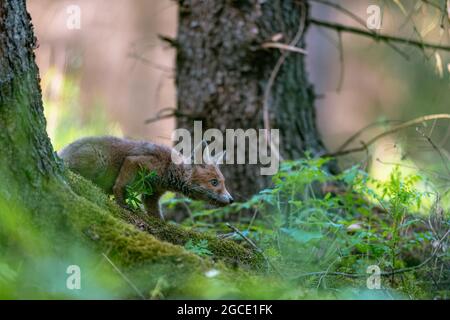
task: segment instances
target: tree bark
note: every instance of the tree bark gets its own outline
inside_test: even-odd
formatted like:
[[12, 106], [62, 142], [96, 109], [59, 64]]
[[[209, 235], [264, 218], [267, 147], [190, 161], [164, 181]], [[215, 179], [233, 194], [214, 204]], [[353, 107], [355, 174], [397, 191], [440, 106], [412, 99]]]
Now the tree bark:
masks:
[[61, 171], [61, 167], [57, 164], [50, 141], [46, 133], [46, 125], [43, 112], [38, 69], [34, 60], [34, 50], [36, 43], [29, 16], [24, 7], [24, 1], [0, 1], [0, 136], [0, 145], [2, 166], [9, 168], [9, 172], [15, 181], [30, 181], [33, 187], [38, 188], [42, 186], [42, 181], [50, 175], [58, 175]]
[[[46, 133], [38, 71], [34, 58], [35, 39], [30, 17], [27, 12], [25, 0], [0, 0], [0, 228], [0, 255], [3, 263], [7, 257], [21, 264], [19, 278], [31, 274], [31, 280], [19, 279], [14, 285], [18, 292], [27, 292], [19, 298], [35, 298], [47, 291], [49, 297], [64, 297], [67, 292], [63, 280], [60, 287], [64, 288], [59, 295], [50, 296], [54, 289], [44, 275], [54, 269], [60, 273], [65, 273], [65, 268], [78, 257], [81, 248], [98, 259], [106, 252], [111, 260], [145, 293], [151, 292], [159, 278], [171, 270], [168, 289], [172, 294], [182, 292], [186, 279], [194, 273], [201, 275], [215, 264], [212, 260], [199, 257], [180, 247], [190, 241], [206, 240], [214, 257], [233, 265], [237, 263], [258, 266], [261, 261], [261, 256], [234, 243], [192, 232], [155, 220], [150, 217], [130, 213], [120, 208], [96, 187], [89, 182], [67, 171], [54, 152], [50, 141]], [[123, 297], [136, 297], [136, 292], [126, 285], [119, 289]], [[55, 264], [47, 265], [48, 271], [36, 267], [46, 259]], [[14, 292], [2, 292], [2, 297], [17, 297]], [[87, 288], [96, 281], [85, 282]]]
[[[308, 1], [285, 0], [263, 1], [254, 0], [232, 1], [217, 1], [185, 0], [180, 2], [177, 46], [177, 70], [176, 77], [178, 112], [177, 127], [192, 130], [194, 119], [203, 121], [203, 129], [217, 128], [224, 132], [226, 128], [235, 129], [264, 128], [263, 118], [264, 94], [273, 70], [282, 53], [277, 49], [265, 49], [262, 45], [277, 35], [282, 35], [280, 42], [287, 44], [291, 42], [302, 25], [307, 24], [308, 10]], [[289, 53], [282, 65], [270, 90], [269, 111], [270, 128], [280, 130], [280, 153], [283, 159], [296, 159], [304, 156], [308, 150], [313, 156], [323, 153], [325, 149], [316, 126], [314, 102], [315, 96], [306, 71], [304, 55], [297, 53]], [[261, 176], [258, 165], [232, 165], [223, 167], [229, 189], [245, 198], [267, 186], [270, 180], [268, 176]], [[305, 33], [308, 25], [304, 26], [296, 47], [305, 48]]]

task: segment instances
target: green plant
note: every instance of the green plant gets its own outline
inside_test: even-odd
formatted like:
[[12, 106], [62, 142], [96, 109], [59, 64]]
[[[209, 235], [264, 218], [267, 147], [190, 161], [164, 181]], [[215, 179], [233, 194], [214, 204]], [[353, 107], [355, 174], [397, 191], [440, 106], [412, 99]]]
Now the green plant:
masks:
[[[384, 289], [392, 288], [409, 295], [424, 295], [425, 285], [420, 287], [415, 283], [423, 283], [423, 271], [427, 271], [427, 264], [418, 269], [413, 268], [427, 259], [432, 249], [432, 244], [439, 238], [424, 226], [424, 220], [417, 211], [426, 209], [425, 203], [431, 203], [437, 199], [436, 194], [424, 189], [427, 182], [417, 174], [405, 175], [395, 167], [387, 181], [377, 181], [356, 165], [335, 176], [329, 174], [323, 167], [330, 160], [307, 158], [302, 160], [281, 163], [280, 171], [273, 179], [273, 187], [262, 191], [247, 201], [222, 208], [201, 210], [201, 203], [191, 201], [184, 203], [190, 207], [194, 219], [187, 219], [182, 223], [187, 227], [214, 233], [247, 244], [245, 237], [251, 240], [265, 256], [276, 271], [294, 282], [298, 281], [306, 288], [315, 288], [323, 290], [341, 290], [345, 288], [365, 287], [367, 266], [376, 265], [388, 276], [392, 271], [390, 286], [384, 282]], [[401, 276], [402, 282], [393, 280], [397, 271], [409, 267], [414, 269], [405, 276]], [[232, 220], [242, 234], [231, 233], [225, 222]], [[172, 198], [166, 204], [171, 205], [185, 200]], [[440, 262], [443, 267], [448, 261], [448, 257], [442, 256]], [[443, 220], [449, 222], [447, 215]], [[243, 210], [249, 213], [242, 215]]]
[[420, 177], [416, 175], [403, 177], [398, 167], [396, 167], [392, 172], [387, 183], [379, 183], [378, 186], [382, 191], [380, 203], [386, 202], [385, 206], [392, 218], [392, 224], [387, 230], [390, 235], [387, 240], [387, 243], [390, 248], [391, 261], [390, 268], [396, 268], [396, 257], [398, 254], [398, 246], [400, 241], [401, 231], [403, 230], [416, 221], [412, 220], [407, 221], [406, 217], [408, 213], [415, 206], [418, 210], [421, 205], [421, 198], [427, 195], [422, 192], [417, 191], [415, 187], [420, 180]]
[[185, 245], [184, 248], [187, 250], [200, 256], [210, 256], [213, 254], [208, 248], [208, 240], [201, 240], [196, 243], [193, 242], [193, 240], [189, 240]]
[[141, 167], [138, 171], [137, 175], [131, 183], [127, 185], [126, 190], [126, 203], [131, 209], [136, 210], [142, 205], [142, 201], [141, 196], [151, 196], [154, 192], [154, 186], [157, 181], [158, 177], [155, 171], [151, 171], [145, 168]]

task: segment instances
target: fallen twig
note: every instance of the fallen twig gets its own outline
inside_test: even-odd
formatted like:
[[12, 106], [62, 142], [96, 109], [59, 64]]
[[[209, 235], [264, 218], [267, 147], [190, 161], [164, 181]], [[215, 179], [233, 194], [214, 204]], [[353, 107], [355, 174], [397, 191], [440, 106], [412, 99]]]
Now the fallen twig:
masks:
[[107, 260], [118, 274], [127, 282], [140, 297], [144, 300], [147, 298], [142, 294], [142, 293], [125, 274], [123, 274], [119, 268], [112, 262], [106, 254], [102, 253], [103, 257]]
[[262, 255], [268, 265], [270, 265], [280, 276], [284, 278], [284, 275], [277, 269], [275, 265], [273, 265], [271, 261], [268, 259], [263, 250], [256, 245], [252, 240], [247, 237], [237, 228], [229, 223], [226, 223], [226, 226], [233, 230], [236, 233], [240, 236], [253, 248], [259, 253]]

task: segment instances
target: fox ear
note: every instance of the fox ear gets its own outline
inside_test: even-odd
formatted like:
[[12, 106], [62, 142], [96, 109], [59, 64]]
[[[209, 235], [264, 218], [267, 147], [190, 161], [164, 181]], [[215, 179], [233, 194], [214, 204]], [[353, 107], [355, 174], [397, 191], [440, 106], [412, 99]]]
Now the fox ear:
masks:
[[186, 165], [190, 165], [192, 163], [191, 160], [191, 155], [187, 156], [183, 156], [181, 162]]
[[[195, 160], [197, 156], [197, 153], [200, 153], [200, 159], [201, 159], [200, 163], [203, 163], [203, 161], [207, 163], [211, 163], [212, 159], [210, 158], [210, 154], [208, 145], [206, 141], [207, 140], [202, 140], [193, 150], [191, 154], [191, 159], [192, 163], [195, 163]], [[205, 154], [205, 159], [203, 159], [203, 154]], [[203, 149], [204, 147], [204, 151]]]
[[214, 156], [213, 161], [214, 164], [216, 165], [221, 164], [223, 163], [225, 158], [226, 158], [226, 151], [223, 151]]

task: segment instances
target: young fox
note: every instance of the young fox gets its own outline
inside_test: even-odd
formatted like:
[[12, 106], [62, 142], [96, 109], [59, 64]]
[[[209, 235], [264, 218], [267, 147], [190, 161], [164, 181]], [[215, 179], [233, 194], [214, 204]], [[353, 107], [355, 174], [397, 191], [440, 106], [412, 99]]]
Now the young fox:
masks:
[[[119, 205], [125, 206], [125, 187], [133, 181], [140, 169], [144, 168], [156, 173], [158, 179], [153, 188], [153, 193], [149, 196], [142, 196], [144, 205], [148, 213], [164, 219], [160, 209], [159, 202], [160, 197], [167, 191], [179, 192], [193, 199], [204, 200], [216, 205], [222, 206], [233, 203], [233, 199], [225, 187], [225, 180], [218, 166], [221, 155], [204, 164], [192, 164], [177, 153], [171, 148], [166, 146], [143, 141], [136, 141], [108, 136], [102, 137], [89, 137], [78, 140], [68, 145], [58, 153], [68, 168], [93, 182], [109, 194], [114, 194], [115, 198]], [[179, 157], [177, 161], [172, 161], [172, 155]]]

